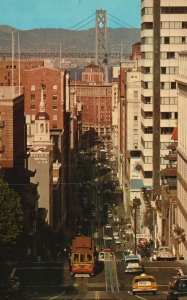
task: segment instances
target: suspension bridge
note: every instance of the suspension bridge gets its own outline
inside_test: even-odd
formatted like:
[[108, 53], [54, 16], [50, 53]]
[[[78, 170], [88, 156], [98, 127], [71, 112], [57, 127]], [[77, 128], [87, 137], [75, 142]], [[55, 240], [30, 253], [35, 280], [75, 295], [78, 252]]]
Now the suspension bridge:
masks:
[[[28, 42], [25, 35], [21, 38], [21, 45], [19, 54], [15, 41], [14, 48], [14, 57], [16, 60], [19, 56], [22, 59], [49, 59], [69, 61], [69, 63], [82, 64], [95, 60], [96, 63], [101, 64], [106, 56], [111, 65], [117, 61], [127, 59], [129, 56], [130, 51], [128, 43], [122, 40], [114, 45], [111, 44], [111, 37], [107, 33], [108, 30], [107, 25], [108, 21], [117, 25], [121, 28], [131, 29], [135, 29], [135, 28], [121, 20], [108, 13], [104, 10], [97, 10], [97, 11], [73, 26], [67, 29], [69, 38], [71, 44], [68, 50], [63, 43], [63, 34], [60, 35], [57, 28], [50, 36], [46, 37], [47, 42], [49, 39], [49, 44], [46, 43], [36, 45], [32, 40]], [[86, 46], [83, 52], [79, 45], [84, 42], [75, 37], [84, 30], [87, 30], [91, 34], [87, 39], [92, 42], [91, 52]], [[1, 44], [0, 53], [0, 59], [4, 60], [12, 58], [12, 48], [10, 43], [4, 47]], [[87, 27], [91, 25], [92, 31], [88, 30]], [[20, 36], [22, 33], [20, 30]], [[16, 36], [16, 31], [14, 35]]]

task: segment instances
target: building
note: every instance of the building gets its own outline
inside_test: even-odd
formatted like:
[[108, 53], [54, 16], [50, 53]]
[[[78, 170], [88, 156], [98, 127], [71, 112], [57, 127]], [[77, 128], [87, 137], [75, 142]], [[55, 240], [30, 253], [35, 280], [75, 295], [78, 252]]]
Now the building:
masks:
[[14, 86], [15, 87], [5, 86], [1, 86], [0, 89], [0, 163], [1, 177], [9, 183], [13, 185], [18, 188], [17, 184], [23, 182], [26, 152], [25, 130], [24, 107], [24, 95], [19, 93], [19, 88]]
[[24, 71], [27, 70], [44, 66], [44, 61], [42, 60], [14, 60], [13, 63], [13, 68], [12, 65], [12, 60], [1, 60], [0, 63], [0, 85], [3, 86], [12, 86], [10, 85], [19, 86], [23, 86], [24, 78]]
[[187, 118], [186, 120], [187, 112], [187, 71], [186, 73], [187, 67], [187, 52], [181, 52], [179, 55], [179, 74], [177, 77], [178, 95], [178, 137], [177, 160], [177, 202], [176, 229], [178, 229], [179, 254], [183, 255], [186, 259], [187, 255], [187, 244], [186, 240], [187, 234], [187, 205], [186, 201], [187, 197], [187, 138], [186, 140], [187, 132]]
[[82, 73], [82, 81], [71, 81], [71, 94], [76, 94], [76, 102], [82, 104], [82, 131], [83, 133], [87, 131], [91, 128], [93, 128], [97, 131], [99, 135], [111, 135], [112, 115], [112, 91], [111, 84], [104, 83], [103, 74], [103, 70], [98, 66], [93, 63], [85, 67]]
[[[119, 87], [119, 111], [118, 134], [119, 138], [118, 157], [118, 168], [119, 178], [122, 188], [124, 192], [124, 202], [126, 210], [127, 216], [130, 213], [129, 208], [129, 201], [133, 199], [135, 195], [135, 193], [138, 198], [142, 184], [142, 182], [140, 174], [137, 175], [139, 176], [134, 179], [132, 169], [134, 169], [134, 164], [140, 163], [141, 131], [140, 125], [141, 113], [141, 87], [140, 72], [139, 67], [138, 60], [128, 60], [120, 64]], [[136, 173], [141, 171], [140, 170], [136, 170]]]
[[141, 3], [141, 37], [142, 91], [142, 120], [141, 124], [142, 132], [141, 136], [142, 140], [142, 158], [143, 170], [142, 174], [145, 187], [156, 189], [160, 186], [160, 170], [164, 169], [166, 161], [163, 159], [168, 152], [167, 146], [170, 144], [171, 135], [175, 126], [178, 115], [177, 106], [178, 99], [175, 78], [178, 73], [178, 60], [179, 52], [185, 50], [187, 46], [186, 39], [187, 34], [186, 15], [187, 4], [185, 0], [172, 1], [166, 0], [157, 1], [143, 0]]
[[38, 195], [39, 197], [37, 205], [37, 212], [42, 210], [46, 212], [46, 221], [49, 225], [53, 225], [53, 146], [52, 142], [50, 138], [49, 121], [49, 116], [45, 110], [45, 106], [43, 98], [44, 91], [41, 91], [41, 98], [40, 102], [39, 111], [35, 117], [35, 130], [32, 142], [28, 151], [28, 170], [34, 172], [35, 172], [35, 176], [31, 180], [31, 182], [38, 185]]
[[65, 106], [64, 95], [65, 92], [64, 87], [64, 71], [58, 69], [54, 69], [43, 67], [38, 67], [29, 70], [25, 70], [24, 81], [25, 108], [25, 112], [27, 119], [27, 132], [32, 134], [32, 123], [35, 119], [35, 116], [38, 111], [40, 100], [41, 90], [45, 91], [43, 92], [44, 100], [46, 107], [46, 111], [49, 115], [49, 124], [51, 132], [62, 132], [64, 124], [64, 110], [65, 112], [64, 104]]
[[[59, 170], [61, 173], [60, 175], [61, 183], [57, 185], [55, 184], [55, 195], [62, 193], [58, 200], [60, 204], [55, 206], [59, 208], [59, 226], [63, 226], [67, 221], [70, 210], [70, 194], [69, 185], [70, 179], [71, 165], [74, 161], [70, 159], [71, 123], [71, 117], [69, 93], [69, 73], [62, 70], [43, 67], [37, 68], [25, 71], [24, 89], [25, 93], [25, 109], [27, 129], [27, 145], [30, 146], [33, 144], [33, 139], [35, 135], [35, 125], [36, 115], [38, 114], [39, 110], [41, 95], [41, 91], [43, 94], [43, 99], [46, 111], [49, 117], [49, 132], [53, 142], [53, 162], [57, 162], [61, 165]], [[56, 191], [57, 186], [60, 190]]]

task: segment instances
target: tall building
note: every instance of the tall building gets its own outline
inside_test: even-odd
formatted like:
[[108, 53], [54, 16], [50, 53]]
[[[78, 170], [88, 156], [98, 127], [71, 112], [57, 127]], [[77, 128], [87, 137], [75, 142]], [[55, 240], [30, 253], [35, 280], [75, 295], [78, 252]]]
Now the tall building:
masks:
[[187, 245], [186, 241], [187, 237], [187, 201], [186, 203], [187, 195], [187, 137], [187, 93], [187, 52], [181, 52], [179, 56], [179, 74], [177, 78], [178, 90], [178, 145], [177, 152], [178, 150], [177, 161], [177, 206], [176, 225], [181, 229], [181, 233], [178, 237], [179, 247], [179, 254], [182, 254], [186, 259], [187, 255]]
[[82, 131], [85, 132], [92, 128], [93, 128], [97, 131], [99, 135], [111, 135], [112, 115], [112, 88], [110, 83], [104, 83], [104, 74], [102, 69], [98, 66], [92, 63], [85, 67], [83, 72], [81, 81], [71, 81], [71, 94], [72, 96], [76, 94], [76, 102], [82, 104]]
[[171, 1], [173, 0], [141, 0], [141, 47], [142, 69], [142, 121], [141, 126], [142, 130], [141, 141], [142, 150], [143, 176], [144, 186], [156, 190], [160, 185], [160, 172], [165, 166], [165, 162], [164, 158], [168, 151], [167, 147], [170, 143], [171, 136], [178, 116], [177, 107], [178, 100], [175, 77], [178, 73], [178, 57], [180, 51], [186, 50], [187, 46], [187, 24], [186, 20], [187, 2], [184, 0]]
[[46, 219], [49, 224], [53, 226], [53, 145], [50, 138], [49, 121], [49, 116], [45, 110], [45, 106], [43, 98], [43, 89], [41, 92], [41, 99], [40, 103], [39, 110], [35, 117], [35, 131], [34, 138], [32, 142], [31, 146], [28, 151], [28, 170], [34, 172], [35, 172], [35, 176], [31, 178], [31, 182], [38, 185], [38, 193], [39, 197], [38, 202], [38, 209], [45, 210], [46, 214]]

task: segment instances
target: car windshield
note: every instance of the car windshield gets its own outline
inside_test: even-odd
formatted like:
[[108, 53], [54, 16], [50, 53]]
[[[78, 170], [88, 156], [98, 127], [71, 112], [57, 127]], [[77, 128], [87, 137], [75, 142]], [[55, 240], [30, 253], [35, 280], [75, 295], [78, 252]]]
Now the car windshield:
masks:
[[170, 249], [166, 247], [162, 247], [164, 248], [159, 248], [159, 251], [170, 251]]

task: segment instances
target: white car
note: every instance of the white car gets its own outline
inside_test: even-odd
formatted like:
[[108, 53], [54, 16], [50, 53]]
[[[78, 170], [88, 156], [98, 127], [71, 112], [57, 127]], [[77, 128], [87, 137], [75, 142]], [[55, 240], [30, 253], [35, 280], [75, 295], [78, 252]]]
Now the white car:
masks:
[[103, 236], [103, 240], [113, 240], [113, 237], [109, 236]]
[[157, 253], [156, 254], [156, 259], [157, 261], [166, 260], [172, 260], [172, 261], [176, 259], [176, 258], [172, 253], [169, 247], [167, 246], [160, 246], [158, 249]]

